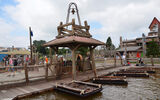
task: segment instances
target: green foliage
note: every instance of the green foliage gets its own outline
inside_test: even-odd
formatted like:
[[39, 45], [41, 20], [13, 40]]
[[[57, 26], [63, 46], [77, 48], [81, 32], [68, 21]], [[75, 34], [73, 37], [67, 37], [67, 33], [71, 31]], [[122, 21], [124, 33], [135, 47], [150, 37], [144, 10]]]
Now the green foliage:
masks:
[[79, 54], [80, 54], [84, 57], [87, 56], [87, 51], [88, 53], [89, 49], [88, 47], [79, 47], [81, 48], [77, 48], [79, 49], [77, 50]]
[[150, 57], [152, 55], [154, 57], [156, 57], [160, 55], [160, 50], [158, 44], [153, 40], [151, 41], [147, 44], [147, 51], [146, 56]]
[[111, 37], [108, 37], [106, 42], [106, 46], [107, 50], [114, 50], [115, 48], [114, 44], [112, 44], [112, 42]]
[[36, 52], [38, 52], [44, 55], [48, 55], [49, 53], [49, 49], [47, 47], [43, 47], [43, 44], [47, 42], [44, 40], [34, 40], [33, 42], [33, 46], [36, 47]]
[[67, 50], [69, 49], [65, 49], [63, 46], [63, 48], [58, 50], [58, 55], [65, 55]]

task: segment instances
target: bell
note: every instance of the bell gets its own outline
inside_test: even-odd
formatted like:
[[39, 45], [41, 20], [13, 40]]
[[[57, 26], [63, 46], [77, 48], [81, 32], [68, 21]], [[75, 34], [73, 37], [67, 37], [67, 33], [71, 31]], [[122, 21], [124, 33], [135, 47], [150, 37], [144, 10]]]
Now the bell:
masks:
[[73, 7], [71, 12], [72, 12], [73, 15], [75, 12], [74, 8]]

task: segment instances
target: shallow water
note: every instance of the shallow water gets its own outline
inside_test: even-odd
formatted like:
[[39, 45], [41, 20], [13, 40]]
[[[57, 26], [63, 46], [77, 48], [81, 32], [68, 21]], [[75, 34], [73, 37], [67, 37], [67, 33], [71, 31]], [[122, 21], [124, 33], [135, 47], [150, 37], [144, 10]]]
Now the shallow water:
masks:
[[86, 100], [160, 100], [160, 74], [154, 74], [149, 78], [127, 78], [128, 82], [128, 85], [126, 86], [107, 85], [103, 85], [103, 90], [99, 93], [86, 98], [82, 98], [71, 95], [65, 93], [59, 92], [50, 92], [40, 95], [29, 98], [23, 99], [24, 100], [83, 100], [81, 99]]

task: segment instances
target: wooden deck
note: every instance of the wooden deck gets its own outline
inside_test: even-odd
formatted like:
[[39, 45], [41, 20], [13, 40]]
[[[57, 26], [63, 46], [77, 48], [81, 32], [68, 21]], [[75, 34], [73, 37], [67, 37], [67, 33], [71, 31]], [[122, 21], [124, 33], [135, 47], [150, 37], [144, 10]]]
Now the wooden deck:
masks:
[[[0, 100], [11, 100], [18, 95], [22, 95], [34, 93], [35, 95], [36, 93], [39, 94], [38, 91], [43, 91], [43, 90], [47, 91], [49, 89], [53, 88], [53, 86], [57, 83], [67, 83], [71, 81], [72, 80], [71, 76], [70, 78], [66, 78], [59, 80], [55, 80], [47, 82], [44, 82], [36, 84], [30, 84], [26, 86], [17, 87], [11, 88], [4, 90], [0, 90]], [[119, 69], [129, 68], [128, 66], [126, 67], [118, 67], [109, 69], [101, 70], [96, 71], [98, 72], [98, 76], [105, 75], [111, 73], [111, 72], [121, 70]], [[87, 73], [85, 74], [79, 75], [77, 76], [77, 80], [84, 81], [90, 79], [94, 77], [94, 74], [92, 73]]]

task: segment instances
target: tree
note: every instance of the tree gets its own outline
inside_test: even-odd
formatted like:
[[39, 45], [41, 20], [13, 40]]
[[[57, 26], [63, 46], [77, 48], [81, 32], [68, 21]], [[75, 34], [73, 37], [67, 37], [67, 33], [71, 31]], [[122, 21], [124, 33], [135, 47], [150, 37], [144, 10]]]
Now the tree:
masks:
[[108, 37], [106, 43], [106, 51], [105, 56], [109, 56], [110, 57], [114, 55], [114, 53], [115, 47], [113, 43], [112, 45], [112, 42], [111, 37]]
[[147, 44], [147, 52], [146, 54], [149, 58], [152, 54], [153, 57], [156, 57], [160, 55], [160, 50], [158, 44], [153, 40], [151, 41]]
[[44, 55], [50, 54], [49, 53], [49, 49], [48, 48], [43, 46], [44, 43], [45, 45], [46, 41], [44, 40], [35, 40], [33, 41], [33, 45], [36, 49], [36, 52], [38, 52]]
[[58, 54], [61, 55], [65, 55], [67, 50], [69, 49], [65, 49], [63, 46], [63, 48], [58, 50]]
[[79, 54], [80, 54], [84, 57], [87, 56], [87, 52], [89, 51], [88, 47], [79, 47], [81, 48], [77, 48], [79, 49], [77, 50]]
[[112, 44], [112, 42], [111, 37], [108, 37], [106, 42], [106, 46], [107, 50], [114, 50], [115, 48], [114, 44]]

